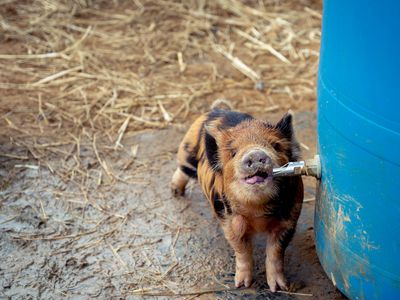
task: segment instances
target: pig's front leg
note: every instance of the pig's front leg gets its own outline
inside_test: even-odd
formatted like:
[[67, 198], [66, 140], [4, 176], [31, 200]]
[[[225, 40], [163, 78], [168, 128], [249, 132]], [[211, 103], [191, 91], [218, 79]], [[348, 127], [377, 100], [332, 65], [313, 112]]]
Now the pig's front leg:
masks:
[[251, 236], [246, 233], [247, 227], [247, 223], [244, 217], [240, 215], [236, 215], [226, 223], [225, 223], [223, 227], [226, 238], [234, 250], [235, 254], [236, 267], [235, 270], [235, 286], [238, 287], [242, 286], [249, 287], [252, 282], [253, 264], [252, 247], [252, 243]]
[[294, 233], [294, 229], [290, 228], [288, 229], [282, 229], [277, 232], [270, 233], [267, 235], [266, 258], [266, 268], [267, 282], [271, 291], [274, 292], [279, 288], [282, 290], [288, 290], [288, 283], [284, 275], [284, 253], [287, 246]]

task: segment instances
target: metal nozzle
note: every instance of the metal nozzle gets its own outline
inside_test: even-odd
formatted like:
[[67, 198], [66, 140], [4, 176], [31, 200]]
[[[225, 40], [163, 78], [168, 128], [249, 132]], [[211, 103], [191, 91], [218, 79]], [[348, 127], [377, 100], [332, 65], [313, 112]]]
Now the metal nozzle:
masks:
[[285, 165], [281, 167], [275, 168], [273, 170], [273, 177], [291, 176], [295, 176], [304, 175], [316, 177], [318, 180], [321, 176], [321, 167], [319, 155], [315, 155], [313, 159], [311, 159], [304, 161], [294, 162], [290, 162]]
[[273, 170], [273, 177], [289, 176], [293, 176], [302, 175], [302, 170], [303, 170], [305, 166], [305, 162], [304, 161], [301, 161], [297, 162], [290, 162], [281, 167], [275, 168]]

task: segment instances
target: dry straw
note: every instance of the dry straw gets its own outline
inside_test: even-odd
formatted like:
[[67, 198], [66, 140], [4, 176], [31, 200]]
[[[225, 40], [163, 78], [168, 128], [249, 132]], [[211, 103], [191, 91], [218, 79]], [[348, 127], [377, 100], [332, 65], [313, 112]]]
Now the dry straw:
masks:
[[[121, 179], [101, 158], [102, 144], [113, 145], [115, 150], [120, 148], [127, 133], [149, 128], [161, 128], [186, 121], [189, 113], [207, 109], [215, 96], [231, 96], [237, 107], [249, 111], [273, 111], [306, 105], [314, 98], [315, 78], [318, 50], [320, 15], [315, 9], [293, 1], [261, 1], [250, 3], [236, 0], [200, 1], [125, 1], [109, 6], [107, 1], [58, 1], [38, 0], [31, 3], [8, 0], [1, 4], [2, 45], [0, 49], [0, 81], [3, 133], [13, 135], [15, 141], [22, 137], [22, 144], [43, 166], [52, 167], [44, 160], [51, 154], [59, 157], [63, 154], [54, 148], [73, 145], [74, 151], [65, 155], [75, 157], [78, 163], [80, 143], [91, 145], [103, 171], [112, 180]], [[258, 82], [264, 90], [256, 93], [253, 84]], [[71, 170], [65, 167], [62, 171], [67, 178]], [[80, 168], [81, 173], [85, 174], [87, 170]], [[99, 145], [94, 143], [96, 135]]]

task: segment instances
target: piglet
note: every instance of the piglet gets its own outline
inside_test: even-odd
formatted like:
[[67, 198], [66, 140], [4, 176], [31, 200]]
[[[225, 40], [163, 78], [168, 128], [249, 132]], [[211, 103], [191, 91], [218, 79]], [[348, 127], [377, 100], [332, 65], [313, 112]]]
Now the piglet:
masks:
[[267, 281], [271, 291], [275, 292], [278, 288], [288, 290], [288, 283], [284, 275], [284, 252], [294, 233], [303, 202], [303, 185], [301, 177], [286, 177], [274, 178], [272, 174], [273, 168], [281, 166], [290, 161], [300, 160], [300, 149], [293, 132], [292, 116], [289, 112], [276, 124], [256, 119], [248, 114], [222, 109], [213, 109], [212, 111], [200, 116], [191, 126], [180, 145], [177, 156], [178, 166], [172, 178], [171, 186], [174, 196], [183, 195], [187, 184], [190, 178], [197, 178], [203, 191], [222, 227], [225, 236], [235, 253], [236, 262], [235, 285], [249, 287], [252, 282], [253, 265], [252, 246], [252, 236], [257, 233], [265, 234], [267, 242], [266, 249], [266, 271]]

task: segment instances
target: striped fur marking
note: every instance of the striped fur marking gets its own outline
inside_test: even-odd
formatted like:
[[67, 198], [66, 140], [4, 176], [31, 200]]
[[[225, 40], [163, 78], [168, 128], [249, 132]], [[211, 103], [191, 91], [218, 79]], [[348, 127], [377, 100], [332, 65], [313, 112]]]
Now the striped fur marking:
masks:
[[197, 177], [197, 170], [195, 170], [185, 166], [180, 166], [180, 168], [185, 174], [191, 178], [192, 178], [196, 179]]

